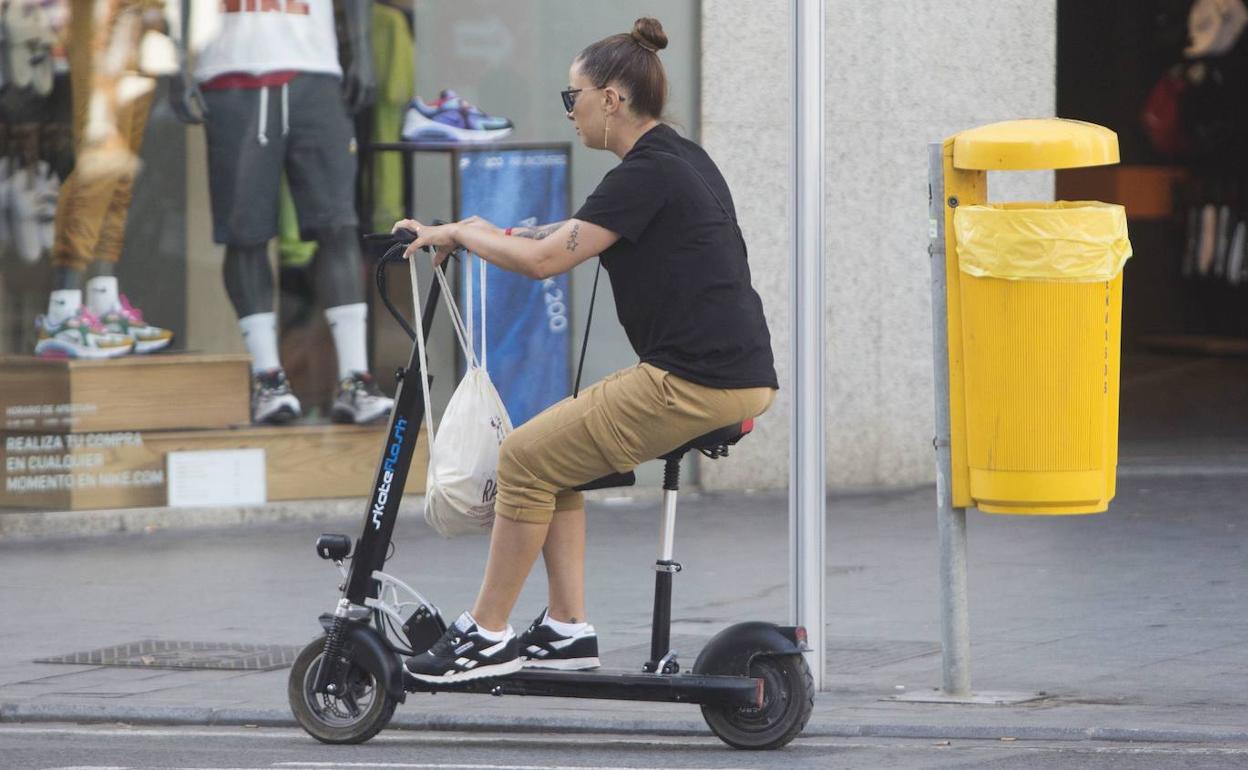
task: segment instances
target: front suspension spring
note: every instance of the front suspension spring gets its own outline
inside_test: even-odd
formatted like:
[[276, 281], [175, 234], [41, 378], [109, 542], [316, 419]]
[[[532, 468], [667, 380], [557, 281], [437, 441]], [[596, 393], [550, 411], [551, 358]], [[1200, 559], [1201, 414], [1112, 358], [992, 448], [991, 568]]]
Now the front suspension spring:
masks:
[[[346, 620], [341, 617], [335, 617], [332, 622], [327, 633], [322, 655], [320, 670], [317, 680], [317, 691], [325, 691], [337, 679], [336, 672], [340, 656], [344, 646]], [[336, 695], [339, 693], [330, 693]]]

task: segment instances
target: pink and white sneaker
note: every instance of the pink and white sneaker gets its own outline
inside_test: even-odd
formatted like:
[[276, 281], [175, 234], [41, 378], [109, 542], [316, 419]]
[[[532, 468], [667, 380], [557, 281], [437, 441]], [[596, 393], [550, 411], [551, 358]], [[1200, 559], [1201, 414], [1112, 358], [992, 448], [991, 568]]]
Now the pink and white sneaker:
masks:
[[98, 317], [106, 330], [129, 337], [135, 341], [134, 353], [151, 353], [167, 347], [173, 339], [173, 333], [145, 322], [142, 312], [131, 304], [124, 294], [119, 294], [118, 279], [114, 276], [96, 276], [88, 281], [85, 290], [85, 303], [89, 310]]
[[131, 353], [135, 341], [127, 336], [107, 331], [96, 317], [85, 307], [80, 307], [77, 312], [59, 323], [54, 323], [42, 315], [36, 319], [38, 334], [34, 355], [45, 358], [94, 359], [111, 359]]
[[123, 294], [119, 296], [120, 303], [116, 308], [101, 315], [99, 320], [106, 331], [131, 338], [134, 342], [133, 353], [142, 354], [155, 352], [170, 346], [174, 336], [172, 331], [152, 325], [144, 320], [142, 312], [131, 305], [127, 297]]

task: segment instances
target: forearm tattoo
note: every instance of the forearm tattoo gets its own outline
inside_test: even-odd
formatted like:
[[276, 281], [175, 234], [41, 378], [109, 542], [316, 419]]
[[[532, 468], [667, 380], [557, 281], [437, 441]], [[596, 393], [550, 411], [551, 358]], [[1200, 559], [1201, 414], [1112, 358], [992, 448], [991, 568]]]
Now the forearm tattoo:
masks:
[[566, 250], [570, 252], [575, 252], [578, 245], [577, 238], [579, 234], [579, 223], [574, 224], [566, 244]]
[[516, 237], [528, 238], [535, 240], [542, 240], [549, 236], [559, 229], [565, 223], [561, 221], [556, 223], [547, 224], [537, 228], [516, 228], [512, 230], [512, 235]]

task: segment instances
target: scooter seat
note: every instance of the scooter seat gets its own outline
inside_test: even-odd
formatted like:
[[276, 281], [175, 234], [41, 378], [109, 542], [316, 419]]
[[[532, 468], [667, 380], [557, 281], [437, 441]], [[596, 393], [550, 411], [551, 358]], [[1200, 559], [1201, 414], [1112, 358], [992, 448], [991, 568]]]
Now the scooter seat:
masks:
[[635, 485], [636, 481], [635, 473], [631, 470], [623, 473], [613, 473], [579, 486], [574, 489], [581, 492], [601, 489], [627, 487]]
[[727, 453], [718, 451], [736, 444], [753, 430], [753, 418], [745, 421], [720, 428], [690, 441], [678, 448], [662, 456], [663, 459], [678, 458], [693, 450], [698, 450], [716, 457]]
[[[691, 450], [701, 450], [713, 459], [727, 455], [726, 448], [737, 443], [753, 430], [753, 418], [743, 422], [726, 426], [694, 439], [682, 446], [662, 456], [661, 460], [678, 459]], [[599, 489], [631, 486], [635, 484], [635, 474], [631, 471], [624, 473], [614, 473], [602, 478], [577, 487], [576, 491], [587, 491]]]

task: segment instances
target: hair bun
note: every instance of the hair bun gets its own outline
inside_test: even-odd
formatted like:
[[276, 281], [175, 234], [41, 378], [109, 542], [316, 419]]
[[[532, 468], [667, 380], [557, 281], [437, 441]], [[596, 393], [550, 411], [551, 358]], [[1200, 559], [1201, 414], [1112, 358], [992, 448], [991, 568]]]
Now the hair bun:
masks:
[[661, 24], [656, 18], [644, 17], [636, 20], [631, 35], [638, 43], [651, 50], [656, 51], [665, 49], [668, 44], [668, 39]]

